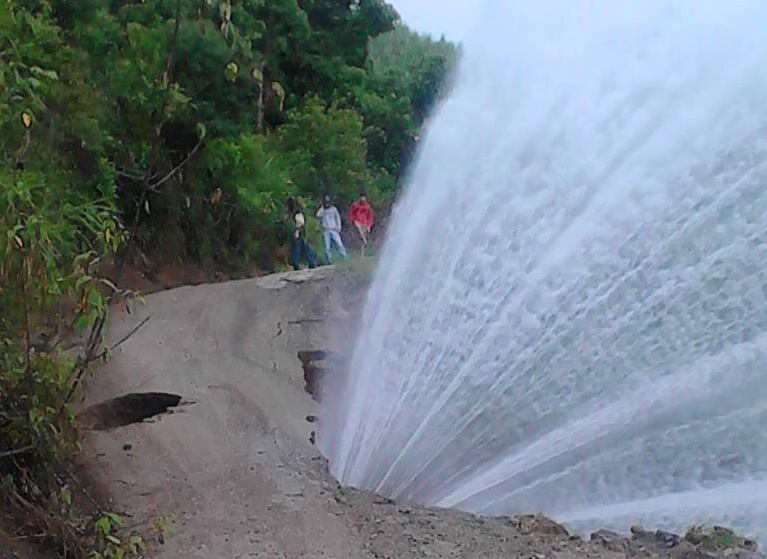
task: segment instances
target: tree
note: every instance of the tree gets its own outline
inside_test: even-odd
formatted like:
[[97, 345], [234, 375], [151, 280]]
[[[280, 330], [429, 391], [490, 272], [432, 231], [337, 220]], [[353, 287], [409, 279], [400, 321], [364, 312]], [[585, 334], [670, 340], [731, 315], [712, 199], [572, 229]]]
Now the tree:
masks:
[[447, 78], [452, 71], [458, 56], [455, 46], [443, 39], [437, 40], [415, 33], [403, 25], [398, 25], [394, 30], [376, 37], [370, 42], [369, 75], [366, 86], [358, 95], [360, 113], [364, 115], [366, 128], [365, 132], [373, 164], [385, 168], [393, 177], [400, 177], [409, 163], [421, 126], [434, 106], [445, 92]]
[[302, 192], [317, 197], [327, 193], [349, 201], [370, 182], [371, 177], [366, 160], [366, 146], [362, 136], [362, 118], [353, 110], [328, 107], [318, 98], [312, 98], [301, 107], [291, 111], [287, 123], [278, 131], [277, 140], [279, 148], [284, 154], [291, 173], [293, 183], [302, 185]]

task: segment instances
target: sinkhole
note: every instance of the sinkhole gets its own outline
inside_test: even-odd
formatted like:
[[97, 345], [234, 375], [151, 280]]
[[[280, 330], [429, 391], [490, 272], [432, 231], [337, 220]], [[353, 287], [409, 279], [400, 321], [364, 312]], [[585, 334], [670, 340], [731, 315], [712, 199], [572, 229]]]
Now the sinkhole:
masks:
[[98, 431], [106, 431], [123, 427], [133, 424], [140, 423], [151, 418], [172, 413], [175, 408], [182, 404], [182, 395], [159, 392], [147, 392], [145, 393], [130, 393], [89, 407], [78, 416], [78, 420], [84, 425], [91, 429]]

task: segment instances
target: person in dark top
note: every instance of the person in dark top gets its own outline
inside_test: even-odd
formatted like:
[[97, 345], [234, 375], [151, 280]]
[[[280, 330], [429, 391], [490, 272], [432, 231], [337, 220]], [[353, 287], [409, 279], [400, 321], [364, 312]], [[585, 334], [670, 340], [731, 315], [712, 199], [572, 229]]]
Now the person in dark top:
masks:
[[287, 199], [286, 205], [290, 216], [291, 232], [291, 251], [290, 260], [294, 270], [299, 270], [300, 266], [302, 260], [306, 260], [309, 268], [315, 268], [317, 259], [316, 254], [309, 244], [306, 241], [306, 218], [300, 206], [293, 197]]

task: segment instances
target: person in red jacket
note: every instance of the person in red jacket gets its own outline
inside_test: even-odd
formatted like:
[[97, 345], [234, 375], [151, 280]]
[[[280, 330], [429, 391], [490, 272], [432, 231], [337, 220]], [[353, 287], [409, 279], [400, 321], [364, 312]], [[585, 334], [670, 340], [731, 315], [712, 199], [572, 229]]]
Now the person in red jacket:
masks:
[[362, 253], [363, 256], [368, 243], [368, 236], [371, 232], [372, 227], [374, 223], [374, 216], [372, 208], [368, 202], [365, 193], [360, 193], [358, 200], [353, 203], [350, 209], [349, 214], [350, 219], [356, 228], [360, 236], [362, 243]]

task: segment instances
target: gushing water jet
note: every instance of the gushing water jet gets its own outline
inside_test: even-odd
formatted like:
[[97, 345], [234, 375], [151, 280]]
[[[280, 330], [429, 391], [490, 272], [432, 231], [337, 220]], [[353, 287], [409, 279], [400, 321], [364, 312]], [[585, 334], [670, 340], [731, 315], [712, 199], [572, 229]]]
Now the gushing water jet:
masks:
[[488, 28], [468, 42], [454, 88], [431, 122], [381, 258], [350, 368], [325, 404], [319, 440], [339, 481], [392, 497], [489, 514], [541, 511], [580, 527], [626, 528], [636, 522], [677, 531], [696, 521], [724, 523], [767, 540], [767, 65], [767, 37], [763, 30], [767, 7], [763, 1], [552, 2], [497, 2], [487, 15]]

